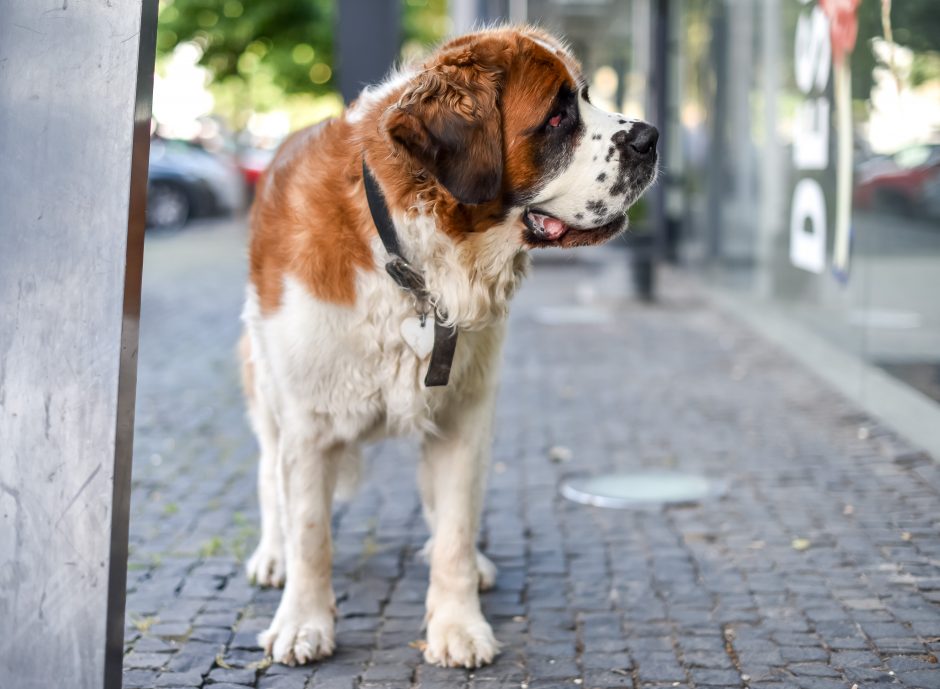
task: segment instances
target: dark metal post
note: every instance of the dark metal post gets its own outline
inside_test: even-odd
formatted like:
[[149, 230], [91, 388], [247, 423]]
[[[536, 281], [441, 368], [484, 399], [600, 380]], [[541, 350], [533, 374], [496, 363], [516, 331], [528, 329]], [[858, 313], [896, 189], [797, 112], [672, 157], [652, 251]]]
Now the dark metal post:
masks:
[[[661, 181], [648, 192], [647, 201], [650, 212], [647, 221], [647, 229], [632, 236], [630, 243], [633, 281], [636, 294], [643, 301], [655, 300], [656, 269], [659, 259], [667, 254], [666, 215], [666, 202], [665, 185]], [[668, 126], [667, 119], [668, 78], [669, 0], [653, 0], [650, 17], [651, 27], [651, 72], [648, 79], [647, 108], [647, 119], [661, 131], [658, 147], [661, 162], [665, 159]]]
[[389, 70], [398, 58], [401, 43], [400, 28], [400, 3], [389, 0], [378, 2], [374, 0], [344, 0], [338, 4], [339, 18], [338, 43], [338, 71], [340, 90], [346, 103], [350, 103], [366, 85], [378, 82]]
[[0, 0], [0, 407], [0, 684], [21, 689], [73, 688], [78, 689], [118, 689], [121, 683], [131, 462], [142, 257], [157, 0], [110, 2]]
[[712, 27], [712, 36], [710, 60], [714, 67], [714, 90], [710, 113], [708, 158], [710, 171], [706, 180], [707, 212], [707, 257], [711, 263], [721, 259], [723, 251], [723, 199], [729, 183], [725, 141], [726, 137], [726, 124], [728, 120], [728, 49], [728, 9], [723, 1], [713, 4], [711, 21]]

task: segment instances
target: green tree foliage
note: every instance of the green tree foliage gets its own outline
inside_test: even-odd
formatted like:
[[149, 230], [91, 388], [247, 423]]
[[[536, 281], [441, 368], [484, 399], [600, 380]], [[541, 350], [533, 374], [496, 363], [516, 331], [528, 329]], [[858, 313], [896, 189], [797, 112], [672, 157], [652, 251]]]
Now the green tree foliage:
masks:
[[195, 41], [203, 51], [201, 62], [217, 82], [232, 79], [248, 81], [262, 68], [273, 75], [274, 83], [285, 93], [325, 93], [334, 90], [332, 74], [333, 50], [334, 2], [330, 0], [161, 0], [159, 17], [158, 50], [162, 53], [171, 52], [179, 42]]
[[404, 0], [402, 16], [402, 29], [405, 45], [428, 47], [440, 42], [449, 33], [450, 23], [448, 11], [448, 0]]
[[[287, 94], [300, 93], [321, 94], [335, 91], [333, 68], [335, 24], [338, 0], [161, 0], [159, 19], [158, 49], [163, 55], [171, 52], [180, 42], [195, 41], [203, 50], [201, 61], [216, 82], [234, 79], [250, 82], [260, 70], [267, 72], [277, 87]], [[447, 0], [404, 0], [402, 8], [402, 34], [412, 53], [417, 46], [436, 43], [447, 33], [449, 26]]]

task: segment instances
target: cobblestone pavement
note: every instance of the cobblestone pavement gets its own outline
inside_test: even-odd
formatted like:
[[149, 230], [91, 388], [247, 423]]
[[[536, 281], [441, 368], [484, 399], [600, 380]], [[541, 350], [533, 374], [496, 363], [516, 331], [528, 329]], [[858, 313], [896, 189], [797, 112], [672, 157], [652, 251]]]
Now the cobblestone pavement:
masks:
[[[305, 669], [268, 665], [254, 641], [274, 613], [281, 592], [249, 587], [241, 563], [256, 543], [255, 446], [244, 420], [234, 358], [243, 276], [244, 228], [224, 221], [147, 239], [127, 607], [125, 687], [395, 688], [724, 687], [831, 689], [940, 686], [940, 466], [863, 414], [777, 350], [703, 301], [688, 277], [666, 275], [663, 303], [651, 308], [612, 295], [625, 283], [619, 251], [574, 254], [576, 260], [542, 259], [517, 300], [508, 341], [482, 543], [500, 569], [496, 589], [483, 596], [485, 610], [504, 646], [495, 665], [472, 672], [426, 666], [413, 644], [420, 639], [427, 569], [415, 556], [426, 536], [414, 483], [416, 445], [404, 441], [380, 445], [368, 453], [369, 477], [355, 499], [335, 513], [335, 584], [339, 601], [338, 650], [333, 658]], [[732, 482], [727, 497], [696, 506], [654, 511], [614, 511], [575, 505], [558, 496], [559, 479], [567, 474], [643, 467], [697, 471]]]

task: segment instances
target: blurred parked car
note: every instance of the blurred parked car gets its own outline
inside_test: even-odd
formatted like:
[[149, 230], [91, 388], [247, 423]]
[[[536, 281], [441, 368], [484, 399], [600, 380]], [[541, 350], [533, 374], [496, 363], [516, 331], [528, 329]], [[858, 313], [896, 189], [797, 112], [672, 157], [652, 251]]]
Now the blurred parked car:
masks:
[[242, 150], [239, 155], [239, 165], [246, 184], [249, 189], [253, 189], [256, 184], [258, 179], [267, 167], [274, 156], [276, 149], [257, 148], [251, 147]]
[[860, 208], [886, 211], [912, 216], [928, 216], [936, 214], [936, 201], [933, 197], [940, 182], [940, 144], [914, 146], [904, 149], [891, 156], [879, 156], [859, 164], [856, 175], [857, 181], [854, 193], [855, 205]]
[[256, 186], [259, 178], [268, 166], [276, 153], [276, 147], [265, 148], [253, 146], [243, 146], [238, 155], [238, 166], [242, 174], [248, 201], [253, 201]]
[[227, 214], [244, 209], [244, 185], [238, 168], [224, 156], [212, 154], [197, 145], [183, 141], [154, 138], [151, 142], [148, 191], [147, 216], [147, 225], [156, 228], [179, 228], [192, 218]]

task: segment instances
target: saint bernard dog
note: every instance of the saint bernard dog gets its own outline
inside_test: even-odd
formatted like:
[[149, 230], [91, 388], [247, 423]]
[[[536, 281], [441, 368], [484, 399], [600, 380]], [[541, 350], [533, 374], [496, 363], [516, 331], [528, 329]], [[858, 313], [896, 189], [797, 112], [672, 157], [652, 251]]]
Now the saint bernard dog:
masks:
[[[428, 663], [472, 668], [491, 662], [500, 647], [481, 611], [479, 591], [493, 586], [497, 570], [476, 545], [490, 447], [500, 356], [510, 300], [527, 271], [530, 248], [597, 245], [625, 230], [628, 209], [656, 177], [658, 132], [653, 126], [593, 106], [580, 65], [562, 42], [539, 28], [492, 28], [449, 41], [421, 64], [399, 70], [379, 86], [367, 88], [342, 116], [298, 132], [286, 140], [259, 184], [251, 216], [250, 273], [240, 350], [250, 420], [260, 444], [261, 541], [246, 565], [249, 578], [264, 586], [285, 586], [276, 615], [258, 641], [277, 663], [304, 664], [333, 654], [335, 601], [331, 580], [331, 510], [334, 494], [355, 483], [361, 444], [391, 435], [418, 434], [423, 441], [417, 476], [430, 537], [425, 550], [430, 564], [424, 656]], [[436, 358], [443, 364], [444, 380], [429, 383]], [[417, 283], [393, 275], [396, 260]]]

